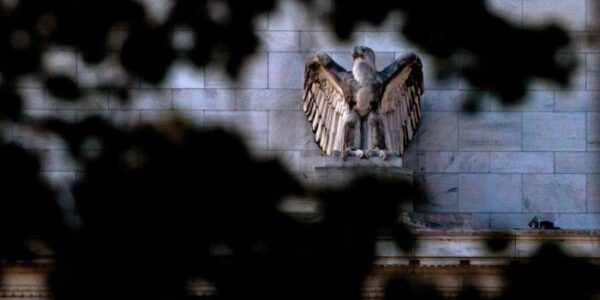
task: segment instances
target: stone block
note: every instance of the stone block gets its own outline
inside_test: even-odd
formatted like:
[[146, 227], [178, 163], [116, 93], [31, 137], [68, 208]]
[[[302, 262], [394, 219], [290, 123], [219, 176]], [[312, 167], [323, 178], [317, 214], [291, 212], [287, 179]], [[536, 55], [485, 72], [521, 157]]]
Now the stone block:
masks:
[[293, 30], [327, 30], [328, 26], [322, 21], [324, 20], [316, 13], [322, 11], [321, 9], [330, 7], [330, 1], [320, 1], [311, 3], [311, 4], [320, 6], [316, 9], [310, 10], [299, 1], [291, 0], [284, 0], [277, 2], [276, 10], [268, 14], [268, 28], [270, 31]]
[[263, 51], [278, 52], [292, 52], [300, 50], [300, 36], [299, 32], [295, 31], [259, 31], [257, 34], [261, 44], [259, 49]]
[[581, 174], [527, 174], [523, 176], [523, 211], [534, 213], [544, 212], [549, 213], [573, 213], [586, 211], [586, 176]]
[[257, 52], [246, 60], [242, 66], [238, 78], [234, 79], [229, 77], [223, 70], [222, 66], [210, 66], [205, 69], [205, 75], [204, 86], [207, 88], [267, 88], [268, 84], [268, 54], [265, 52]]
[[[351, 55], [351, 52], [329, 52], [328, 54], [330, 55], [332, 59], [346, 70], [351, 72], [353, 65], [353, 59]], [[379, 55], [380, 54], [376, 53], [376, 64], [379, 64]]]
[[586, 147], [585, 134], [585, 113], [523, 113], [523, 150], [532, 151], [532, 150], [547, 151], [584, 151]]
[[490, 157], [490, 172], [495, 173], [553, 173], [554, 169], [553, 156], [552, 152], [491, 152]]
[[314, 140], [314, 136], [304, 113], [300, 111], [269, 111], [269, 117], [268, 132], [269, 150], [320, 150]]
[[459, 148], [462, 150], [501, 150], [514, 151], [521, 150], [521, 143], [522, 139], [521, 132], [521, 117], [520, 113], [480, 113], [473, 115], [459, 115]]
[[52, 171], [81, 171], [81, 166], [77, 164], [70, 154], [69, 150], [63, 149], [45, 149], [36, 151], [40, 154], [41, 164], [41, 170], [45, 172]]
[[173, 107], [173, 92], [169, 89], [137, 89], [132, 91], [128, 102], [122, 102], [122, 100], [114, 96], [109, 96], [109, 109], [114, 110], [171, 110]]
[[37, 76], [29, 75], [25, 75], [16, 80], [15, 81], [15, 87], [18, 88], [44, 88], [44, 84]]
[[[600, 214], [557, 214], [555, 220], [555, 224], [563, 229], [580, 230], [587, 230], [600, 228]], [[598, 250], [600, 250], [600, 245], [591, 243], [587, 245], [581, 245], [572, 250], [584, 250], [585, 248], [592, 247], [594, 248], [592, 253], [597, 253]]]
[[586, 57], [584, 67], [586, 71], [599, 72], [600, 72], [600, 54], [598, 53], [589, 53], [584, 57]]
[[490, 170], [490, 154], [487, 152], [458, 152], [436, 151], [418, 151], [417, 155], [418, 165], [416, 171], [426, 173], [488, 173]]
[[22, 110], [23, 117], [28, 118], [36, 119], [49, 118], [55, 118], [68, 121], [74, 121], [77, 119], [77, 115], [80, 111], [73, 109], [36, 109], [32, 110]]
[[[300, 33], [300, 51], [307, 52], [321, 51], [332, 52], [351, 52], [354, 46], [359, 46], [363, 45], [363, 33], [357, 32], [352, 34], [347, 41], [341, 41], [332, 31], [304, 31]], [[375, 51], [386, 51], [379, 48], [370, 47]]]
[[391, 240], [378, 240], [377, 242], [376, 240], [375, 251], [375, 255], [378, 257], [396, 257], [406, 255], [399, 247], [395, 241]]
[[[189, 30], [189, 28], [184, 28], [180, 27], [171, 32], [170, 37], [170, 42], [174, 50], [178, 52], [183, 52], [192, 50], [194, 48], [196, 41], [195, 43], [196, 36], [193, 30]], [[117, 40], [122, 39], [117, 37], [116, 45], [124, 43]], [[113, 36], [110, 35], [113, 32], [109, 33], [109, 39]], [[117, 46], [116, 49], [121, 48]], [[126, 36], [122, 38], [127, 38]]]
[[[379, 72], [380, 71], [387, 67], [395, 61], [396, 56], [394, 52], [377, 52], [375, 53], [376, 57], [376, 68]], [[351, 57], [351, 54], [348, 55]]]
[[491, 229], [507, 230], [508, 229], [532, 229], [527, 225], [532, 219], [533, 217], [537, 216], [539, 221], [548, 221], [555, 222], [554, 214], [550, 213], [492, 213], [490, 216]]
[[205, 111], [204, 116], [204, 122], [205, 126], [213, 126], [222, 127], [242, 135], [252, 150], [266, 150], [268, 142], [267, 123], [267, 112], [249, 111], [240, 112], [236, 111]]
[[[171, 1], [157, 0], [151, 1], [143, 1], [139, 3], [144, 8], [145, 20], [150, 24], [161, 24], [167, 21], [170, 15], [174, 8], [175, 3]], [[208, 13], [211, 15], [218, 12], [214, 11], [222, 6], [213, 5], [208, 7]], [[122, 26], [127, 26], [123, 24]]]
[[561, 63], [570, 64], [572, 63], [576, 64], [576, 68], [572, 72], [567, 86], [557, 86], [553, 89], [560, 90], [585, 90], [588, 82], [588, 76], [586, 72], [586, 62], [587, 58], [585, 53], [561, 53], [556, 55], [556, 59]]
[[[295, 150], [293, 151], [268, 151], [268, 155], [277, 159], [292, 172], [304, 174], [314, 172], [314, 168], [317, 167], [324, 166], [329, 157], [324, 153], [320, 150], [314, 151], [309, 151]], [[327, 186], [327, 182], [322, 182], [323, 186]]]
[[80, 87], [87, 88], [95, 88], [99, 86], [122, 86], [124, 83], [131, 82], [139, 84], [139, 80], [132, 77], [124, 67], [120, 64], [119, 55], [117, 52], [112, 52], [107, 55], [104, 61], [96, 65], [87, 64], [83, 59], [81, 55], [78, 56], [77, 69], [77, 81]]
[[[141, 114], [139, 110], [134, 110], [128, 111], [119, 110], [115, 111], [111, 111], [107, 112], [102, 111], [99, 113], [103, 113], [115, 126], [119, 127], [128, 128], [136, 126], [140, 124], [141, 118]], [[98, 111], [78, 111], [77, 115], [78, 119], [88, 116], [93, 113], [94, 115], [98, 114]]]
[[587, 151], [596, 151], [600, 150], [600, 113], [586, 113], [586, 129]]
[[417, 142], [415, 140], [415, 143], [410, 143], [406, 150], [405, 150], [404, 154], [402, 158], [403, 164], [403, 166], [409, 169], [414, 170], [418, 172], [419, 166], [419, 159], [418, 155], [423, 151], [417, 151], [413, 145]]
[[[600, 249], [600, 244], [597, 239], [593, 238], [594, 235], [590, 233], [586, 234], [582, 232], [581, 236], [562, 239], [551, 238], [550, 240], [557, 244], [565, 254], [571, 257], [579, 257], [586, 258], [595, 257], [595, 255]], [[539, 234], [540, 238], [534, 239], [529, 239], [525, 238], [517, 239], [517, 243], [515, 249], [518, 257], [528, 258], [537, 253], [539, 249], [543, 244], [545, 238], [560, 234], [560, 232], [545, 231], [540, 231]], [[556, 222], [556, 225], [564, 229], [578, 229], [576, 228], [561, 226], [561, 222], [567, 218], [574, 218], [588, 216], [590, 215], [572, 214], [565, 215], [557, 214], [555, 218]], [[562, 224], [567, 224], [563, 222]]]
[[46, 94], [46, 109], [73, 110], [109, 110], [109, 98], [110, 92], [101, 90], [93, 89], [83, 89], [83, 95], [76, 101], [66, 101], [63, 99], [53, 97], [48, 91]]
[[60, 75], [67, 76], [73, 80], [77, 80], [77, 53], [74, 51], [61, 51], [51, 50], [43, 53], [42, 58], [42, 65], [44, 69], [48, 74], [53, 75]]
[[490, 214], [486, 213], [470, 213], [470, 218], [467, 224], [468, 228], [470, 228], [476, 230], [483, 230], [490, 229]]
[[522, 202], [522, 180], [521, 175], [515, 174], [460, 174], [459, 181], [459, 212], [516, 212], [521, 210]]
[[236, 95], [234, 90], [228, 89], [178, 89], [173, 91], [173, 106], [175, 109], [186, 110], [234, 110], [236, 106]]
[[514, 247], [508, 247], [503, 251], [494, 253], [489, 250], [486, 244], [481, 242], [481, 240], [473, 238], [474, 239], [424, 239], [419, 241], [415, 250], [415, 256], [422, 257], [469, 257], [469, 258], [497, 256], [508, 256], [512, 255]]
[[593, 91], [555, 91], [555, 111], [560, 112], [577, 112], [600, 111], [600, 93]]
[[552, 112], [554, 109], [554, 100], [553, 91], [529, 91], [526, 97], [519, 102], [513, 105], [508, 105], [501, 103], [499, 99], [494, 99], [491, 101], [491, 111], [509, 111], [516, 112], [521, 111], [544, 112]]
[[411, 213], [412, 217], [420, 222], [434, 226], [438, 226], [432, 228], [438, 228], [465, 229], [469, 230], [476, 229], [489, 229], [489, 213], [461, 213], [453, 212], [449, 213], [441, 212], [420, 212], [418, 213]]
[[588, 174], [587, 177], [587, 213], [591, 212], [596, 213], [600, 212], [600, 174]]
[[[171, 65], [171, 66], [165, 75], [165, 77], [158, 87], [165, 88], [203, 88], [205, 84], [205, 77], [204, 70], [198, 68], [189, 63], [177, 62]], [[142, 87], [153, 87], [153, 86], [143, 82]]]
[[[317, 182], [325, 183], [324, 187], [333, 188], [346, 187], [350, 184], [358, 177], [368, 177], [385, 178], [412, 183], [413, 179], [413, 172], [401, 166], [401, 158], [391, 158], [384, 162], [378, 161], [372, 159], [368, 160], [353, 158], [343, 161], [336, 157], [328, 157], [324, 166], [315, 167], [315, 175]], [[404, 212], [409, 212], [413, 210], [412, 199], [408, 198], [402, 198], [404, 201], [399, 209]]]
[[423, 113], [416, 136], [414, 137], [416, 144], [418, 150], [457, 150], [458, 130], [457, 126], [458, 120], [458, 113], [452, 112], [429, 112]]
[[600, 173], [600, 157], [598, 153], [590, 152], [555, 152], [555, 167], [557, 173]]
[[598, 53], [598, 42], [600, 38], [600, 34], [597, 32], [591, 32], [587, 31], [585, 32], [573, 32], [569, 33], [571, 38], [570, 47], [574, 51], [585, 53]]
[[486, 2], [492, 11], [501, 17], [507, 19], [515, 26], [521, 27], [523, 16], [523, 0], [487, 0]]
[[204, 111], [200, 111], [190, 110], [186, 111], [166, 110], [145, 110], [140, 112], [140, 122], [147, 124], [155, 124], [171, 120], [175, 118], [181, 119], [185, 121], [189, 124], [199, 128], [203, 126]]
[[[171, 119], [179, 116], [183, 116], [184, 113], [173, 110], [146, 110], [140, 112], [140, 122], [146, 124], [156, 124], [167, 121]], [[199, 120], [200, 124], [194, 122], [190, 122], [197, 126], [201, 126], [203, 120]], [[203, 118], [203, 111], [193, 111], [197, 113], [199, 112]], [[192, 121], [190, 120], [186, 118], [186, 120]]]
[[596, 71], [587, 71], [586, 74], [586, 90], [595, 91], [600, 90], [600, 72]]
[[240, 90], [237, 90], [236, 97], [236, 110], [301, 110], [302, 106], [302, 91], [295, 89], [279, 89], [275, 90], [269, 89], [244, 89]]
[[16, 91], [21, 97], [23, 101], [22, 106], [23, 110], [34, 110], [47, 109], [46, 100], [46, 91], [41, 88], [18, 88]]
[[269, 53], [268, 74], [268, 87], [272, 89], [302, 89], [304, 80], [304, 67], [306, 59], [309, 54], [303, 53]]
[[269, 26], [268, 13], [260, 13], [254, 18], [253, 22], [255, 31], [256, 30], [261, 31], [265, 31], [269, 30]]
[[[176, 116], [181, 116], [191, 124], [198, 127], [204, 127], [205, 125], [205, 111], [188, 110], [184, 110], [182, 111], [173, 111], [178, 115]], [[142, 112], [142, 117], [141, 115], [142, 121], [144, 117], [144, 113], [151, 113], [149, 112]], [[170, 116], [168, 115], [162, 115], [165, 116]], [[173, 114], [169, 115], [172, 116]]]
[[71, 192], [72, 186], [78, 178], [77, 172], [71, 171], [49, 171], [47, 172], [43, 172], [43, 176], [48, 180], [48, 182], [57, 193], [57, 202], [61, 210], [65, 211], [76, 211], [76, 206], [75, 201]]
[[426, 90], [422, 96], [422, 110], [425, 111], [448, 112], [461, 111], [463, 105], [465, 101], [469, 96], [469, 92], [465, 91], [455, 90]]
[[390, 31], [386, 32], [364, 32], [364, 45], [371, 48], [375, 51], [388, 52], [411, 52], [418, 51], [418, 49], [415, 45], [408, 41], [404, 39], [402, 33], [395, 31]]
[[600, 1], [596, 0], [586, 0], [586, 29], [589, 31], [600, 31], [600, 21], [598, 20], [598, 16], [600, 16]]
[[585, 0], [523, 0], [523, 20], [525, 25], [543, 25], [551, 23], [556, 23], [570, 31], [584, 31], [586, 28], [586, 20], [585, 16], [586, 12], [585, 7], [586, 5]]
[[[54, 134], [45, 134], [40, 132], [34, 128], [23, 126], [15, 123], [11, 128], [12, 130], [11, 134], [13, 139], [12, 142], [26, 149], [36, 149], [40, 150], [47, 149], [67, 149], [68, 146], [63, 139]], [[60, 114], [53, 114], [54, 117], [60, 117]], [[10, 132], [1, 132], [4, 134], [8, 134]], [[42, 151], [37, 154], [42, 155]], [[69, 122], [74, 120], [65, 120]], [[74, 115], [74, 112], [70, 113]]]
[[415, 206], [415, 211], [422, 212], [458, 212], [458, 175], [452, 174], [435, 174], [433, 175], [422, 175], [417, 177], [418, 184], [426, 191], [427, 196], [427, 202], [419, 206]]

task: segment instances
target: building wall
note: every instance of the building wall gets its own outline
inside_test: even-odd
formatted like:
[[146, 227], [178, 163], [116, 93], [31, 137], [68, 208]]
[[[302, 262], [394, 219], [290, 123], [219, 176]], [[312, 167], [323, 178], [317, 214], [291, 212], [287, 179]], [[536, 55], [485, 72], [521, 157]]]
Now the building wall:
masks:
[[[21, 92], [28, 95], [31, 100], [26, 107], [27, 116], [59, 115], [69, 119], [79, 119], [91, 113], [100, 113], [126, 126], [157, 120], [180, 112], [200, 126], [222, 125], [242, 132], [256, 156], [276, 156], [296, 174], [309, 182], [315, 167], [324, 164], [326, 158], [317, 147], [300, 106], [304, 59], [316, 50], [326, 51], [347, 70], [351, 65], [350, 49], [356, 45], [368, 46], [376, 51], [378, 68], [382, 68], [404, 53], [415, 52], [423, 59], [426, 90], [423, 101], [423, 118], [417, 135], [405, 155], [405, 166], [415, 170], [416, 180], [426, 187], [432, 202], [420, 211], [430, 219], [460, 227], [485, 228], [524, 228], [533, 215], [553, 221], [563, 228], [600, 228], [599, 164], [600, 134], [596, 133], [600, 118], [597, 91], [600, 87], [600, 52], [587, 37], [600, 37], [600, 28], [593, 13], [597, 0], [490, 0], [490, 5], [517, 25], [541, 24], [553, 20], [568, 28], [575, 40], [573, 47], [560, 54], [566, 58], [574, 56], [580, 63], [571, 87], [563, 88], [539, 81], [530, 84], [528, 98], [521, 106], [504, 107], [490, 95], [483, 93], [481, 111], [473, 115], [460, 112], [471, 88], [452, 71], [447, 80], [436, 79], [433, 58], [401, 38], [397, 31], [402, 17], [392, 16], [379, 27], [364, 25], [356, 30], [350, 41], [341, 42], [335, 39], [330, 28], [309, 15], [299, 1], [282, 1], [277, 11], [257, 20], [257, 33], [264, 45], [247, 64], [239, 81], [234, 83], [215, 67], [198, 70], [184, 64], [175, 65], [164, 83], [157, 87], [140, 82], [138, 88], [132, 91], [135, 101], [126, 105], [104, 93], [74, 105], [55, 101], [33, 81], [23, 81]], [[53, 181], [63, 185], [77, 176], [78, 166], [68, 161], [64, 145], [50, 136], [31, 138], [20, 128], [13, 128], [13, 138], [45, 156], [44, 169]], [[110, 61], [99, 67], [87, 67], [75, 52], [57, 48], [46, 57], [45, 62], [57, 70], [75, 76], [81, 86], [90, 87], [106, 78], [126, 78]], [[173, 41], [185, 48], [185, 31]], [[115, 32], [113, 48], [118, 51], [119, 32]], [[69, 199], [62, 199], [66, 210], [72, 208]]]

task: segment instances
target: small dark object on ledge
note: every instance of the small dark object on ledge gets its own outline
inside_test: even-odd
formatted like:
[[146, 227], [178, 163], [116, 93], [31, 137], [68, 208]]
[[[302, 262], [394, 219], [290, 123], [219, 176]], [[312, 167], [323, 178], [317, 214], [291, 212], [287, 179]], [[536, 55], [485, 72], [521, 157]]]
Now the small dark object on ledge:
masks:
[[549, 221], [539, 221], [536, 215], [530, 221], [528, 224], [528, 226], [534, 229], [562, 229], [559, 227], [555, 227], [553, 222]]

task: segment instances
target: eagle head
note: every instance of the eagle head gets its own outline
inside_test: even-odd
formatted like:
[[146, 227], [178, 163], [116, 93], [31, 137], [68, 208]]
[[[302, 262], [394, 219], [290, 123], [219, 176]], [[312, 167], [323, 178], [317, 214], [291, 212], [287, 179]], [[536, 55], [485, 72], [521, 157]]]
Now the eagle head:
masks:
[[373, 50], [371, 48], [367, 47], [359, 46], [355, 46], [357, 47], [354, 47], [352, 52], [352, 56], [355, 62], [359, 59], [368, 62], [374, 70], [375, 68], [375, 54]]

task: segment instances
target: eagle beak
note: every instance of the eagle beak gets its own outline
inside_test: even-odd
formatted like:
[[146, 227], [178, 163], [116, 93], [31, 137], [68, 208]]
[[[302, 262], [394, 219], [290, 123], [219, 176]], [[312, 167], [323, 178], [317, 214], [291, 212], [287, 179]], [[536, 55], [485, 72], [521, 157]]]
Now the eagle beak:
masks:
[[357, 47], [359, 46], [355, 47], [354, 46], [352, 53], [352, 57], [355, 59], [359, 57], [362, 57], [362, 47]]

